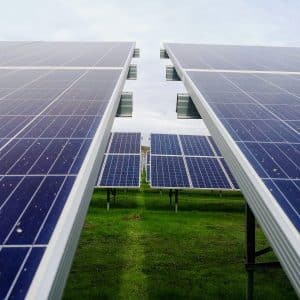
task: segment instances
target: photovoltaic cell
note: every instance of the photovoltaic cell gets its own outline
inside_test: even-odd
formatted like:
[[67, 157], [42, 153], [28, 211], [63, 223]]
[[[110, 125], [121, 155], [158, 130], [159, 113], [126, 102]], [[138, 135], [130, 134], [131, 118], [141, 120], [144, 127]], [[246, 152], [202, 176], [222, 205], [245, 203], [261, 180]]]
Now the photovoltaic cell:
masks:
[[106, 151], [105, 159], [104, 158], [96, 185], [100, 187], [109, 187], [113, 188], [130, 187], [140, 187], [141, 162], [140, 157], [141, 147], [141, 133], [112, 132], [110, 138]]
[[151, 154], [172, 155], [181, 155], [181, 152], [177, 135], [161, 134], [151, 134]]
[[[216, 189], [220, 190], [227, 189], [239, 189], [229, 169], [221, 155], [216, 145], [211, 137], [192, 135], [167, 135], [151, 134], [151, 153], [150, 157], [151, 163], [150, 173], [151, 179], [151, 186], [158, 188], [183, 188], [206, 189]], [[155, 145], [156, 149], [167, 154], [163, 155], [159, 155], [152, 152], [152, 145]], [[169, 142], [174, 141], [178, 142], [179, 152], [174, 151], [174, 143]], [[168, 154], [176, 152], [176, 156]]]
[[189, 156], [214, 156], [211, 146], [210, 146], [206, 136], [185, 135], [180, 135], [180, 138], [183, 150], [184, 155]]
[[141, 134], [139, 133], [131, 133], [115, 132], [114, 134], [113, 132], [113, 137], [111, 142], [110, 144], [109, 153], [128, 153], [126, 154], [133, 153], [140, 153], [141, 141]]
[[209, 157], [187, 157], [186, 159], [193, 186], [194, 188], [213, 189], [232, 189], [228, 181], [224, 172], [221, 167], [218, 159]]
[[162, 187], [166, 188], [181, 187], [190, 187], [189, 182], [184, 163], [183, 157], [173, 156], [161, 156], [151, 155], [151, 187]]
[[100, 179], [97, 184], [97, 186], [104, 187], [140, 187], [140, 155], [125, 155], [121, 154], [115, 155], [106, 154], [103, 172]]
[[[49, 242], [52, 237], [70, 194], [80, 176], [81, 168], [96, 132], [100, 125], [118, 82], [123, 82], [122, 71], [133, 45], [132, 43], [17, 43], [13, 44], [0, 42], [0, 66], [11, 66], [10, 70], [0, 69], [0, 244], [0, 299], [22, 299], [26, 297], [43, 255], [47, 255]], [[34, 69], [14, 68], [18, 66], [83, 66], [84, 68], [61, 69], [53, 68]], [[90, 69], [85, 67], [101, 66], [101, 61], [108, 69]], [[118, 49], [119, 56], [115, 61], [109, 56], [118, 53], [113, 49]], [[54, 282], [47, 282], [50, 290]], [[132, 155], [136, 165], [139, 159]], [[59, 269], [58, 265], [52, 266], [53, 270]], [[60, 243], [66, 243], [65, 239], [60, 239]], [[87, 170], [84, 177], [89, 177], [88, 171]], [[118, 68], [109, 69], [110, 66]]]

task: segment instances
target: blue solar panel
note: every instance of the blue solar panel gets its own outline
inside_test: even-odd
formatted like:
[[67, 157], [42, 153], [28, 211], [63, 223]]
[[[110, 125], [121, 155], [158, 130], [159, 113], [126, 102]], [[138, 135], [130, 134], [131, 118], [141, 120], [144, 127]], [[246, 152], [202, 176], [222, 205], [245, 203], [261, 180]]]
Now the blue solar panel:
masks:
[[300, 188], [299, 184], [300, 172], [299, 158], [300, 132], [299, 110], [300, 106], [300, 72], [299, 47], [268, 47], [189, 45], [166, 44], [166, 49], [170, 57], [181, 76], [184, 83], [193, 96], [193, 101], [197, 102], [208, 128], [216, 138], [220, 139], [220, 144], [229, 163], [237, 178], [251, 209], [258, 220], [298, 294], [300, 294], [300, 251], [299, 237], [300, 225]]
[[151, 152], [152, 154], [171, 155], [181, 155], [181, 152], [179, 143], [177, 135], [161, 134], [151, 134]]
[[125, 155], [121, 154], [119, 155], [115, 155], [106, 154], [106, 156], [103, 168], [102, 174], [100, 174], [100, 179], [97, 184], [98, 186], [103, 187], [140, 187], [140, 155]]
[[113, 135], [108, 152], [111, 153], [128, 153], [126, 154], [133, 153], [140, 153], [140, 148], [141, 142], [140, 144], [141, 138], [141, 134], [139, 133], [132, 133], [115, 132]]
[[181, 142], [184, 155], [189, 156], [214, 156], [214, 153], [208, 141], [206, 136], [185, 135], [180, 135], [179, 137]]
[[166, 188], [182, 187], [182, 188], [186, 187], [190, 187], [189, 181], [185, 167], [183, 157], [173, 156], [161, 156], [151, 155], [151, 186], [157, 188], [161, 187]]
[[166, 45], [169, 46], [179, 62], [182, 68], [189, 69], [214, 69], [247, 70], [262, 70], [285, 71], [300, 71], [300, 64], [299, 60], [300, 54], [300, 49], [296, 47], [273, 47], [225, 45], [178, 44], [173, 44], [171, 43]]
[[[161, 157], [157, 163], [158, 155], [152, 152], [152, 146], [151, 149], [151, 186], [153, 187], [170, 188], [171, 181], [173, 184], [173, 188], [186, 187], [204, 189], [239, 189], [227, 165], [222, 168], [222, 162], [216, 157], [221, 155], [216, 145], [211, 137], [191, 135], [162, 135], [162, 139], [160, 135], [154, 135], [152, 133], [151, 137], [156, 142], [152, 143], [158, 148], [166, 153], [172, 153], [173, 144], [169, 140], [178, 141], [178, 137], [183, 151], [179, 148], [180, 152], [176, 152], [177, 156], [169, 154]], [[181, 173], [185, 174], [188, 181], [183, 184], [181, 180], [176, 181], [174, 174], [181, 174]], [[164, 173], [168, 172], [168, 164], [172, 163], [173, 173], [169, 176]], [[173, 164], [172, 159], [178, 158], [182, 163]], [[208, 160], [201, 160], [198, 158], [208, 158]], [[156, 173], [152, 173], [154, 167], [156, 169]], [[152, 166], [156, 163], [159, 166]], [[197, 158], [194, 160], [190, 158]], [[161, 170], [157, 171], [159, 167]], [[191, 180], [188, 180], [189, 176]]]
[[216, 158], [202, 157], [187, 157], [186, 159], [193, 186], [194, 188], [221, 189], [232, 189], [229, 183], [225, 174], [220, 165], [220, 161]]
[[[8, 72], [0, 71], [0, 188], [0, 299], [22, 299], [26, 296], [43, 255], [48, 254], [49, 244], [65, 206], [75, 185], [79, 185], [78, 178], [89, 178], [92, 169], [85, 168], [83, 176], [82, 166], [94, 137], [98, 129], [117, 83], [123, 81], [120, 77], [124, 65], [123, 57], [116, 60], [120, 68], [112, 69], [45, 69], [41, 70], [25, 69], [18, 69]], [[43, 44], [44, 50], [33, 53], [36, 46], [21, 48], [25, 51], [12, 51], [0, 57], [0, 65], [6, 64], [5, 59], [11, 58], [15, 65], [28, 65], [32, 62], [38, 61], [37, 57], [44, 57], [47, 46]], [[65, 64], [69, 55], [60, 58], [60, 54], [57, 50], [51, 63], [51, 55], [40, 61], [40, 65]], [[92, 190], [91, 178], [88, 182], [80, 187], [85, 191]], [[68, 51], [72, 54], [84, 51], [75, 48], [79, 45], [75, 44]], [[89, 64], [101, 63], [95, 58], [102, 54], [94, 52], [94, 57]], [[60, 241], [64, 251], [69, 237], [65, 237]], [[68, 221], [73, 222], [73, 212], [68, 211]], [[50, 262], [53, 270], [57, 271], [61, 267]], [[80, 209], [72, 206], [75, 214]], [[127, 58], [129, 55], [129, 49], [125, 49]], [[100, 48], [98, 43], [93, 51]], [[110, 51], [112, 44], [104, 52]], [[50, 290], [53, 282], [48, 282]], [[86, 46], [87, 53], [92, 50]], [[52, 51], [49, 43], [49, 55]], [[83, 57], [81, 62], [87, 63]], [[117, 43], [112, 43], [119, 48]]]
[[141, 134], [138, 133], [115, 132], [111, 134], [106, 151], [106, 157], [103, 162], [96, 185], [100, 187], [139, 187], [140, 183], [141, 164], [140, 162], [141, 140]]
[[[262, 179], [272, 179], [272, 184], [268, 183], [268, 187], [275, 185], [277, 187], [269, 189], [276, 199], [283, 185], [277, 186], [278, 182], [284, 182], [288, 185], [288, 180], [296, 180], [300, 178], [299, 146], [300, 140], [299, 132], [292, 127], [289, 122], [299, 122], [300, 118], [299, 111], [300, 99], [297, 94], [290, 94], [297, 89], [300, 81], [283, 74], [258, 74], [260, 75], [227, 73], [220, 74], [188, 72], [189, 75], [195, 83], [198, 88], [209, 95], [210, 92], [206, 90], [206, 86], [201, 83], [206, 81], [206, 75], [211, 80], [217, 82], [223, 82], [232, 86], [232, 88], [238, 88], [240, 95], [246, 94], [252, 99], [252, 104], [225, 105], [212, 103], [211, 106], [216, 114], [256, 171]], [[288, 206], [283, 203], [286, 196], [279, 201], [282, 208], [288, 214], [287, 207], [294, 206], [295, 211], [300, 215], [300, 209], [292, 200], [288, 199]], [[297, 220], [293, 218], [294, 225], [300, 230], [300, 216]], [[290, 185], [297, 191], [297, 187], [294, 183]]]
[[12, 47], [1, 43], [0, 46], [1, 52], [0, 65], [5, 66], [9, 65], [14, 66], [61, 66], [84, 67], [100, 66], [101, 67], [122, 67], [124, 64], [131, 48], [132, 48], [132, 43], [126, 42], [34, 42], [30, 43], [16, 44]]

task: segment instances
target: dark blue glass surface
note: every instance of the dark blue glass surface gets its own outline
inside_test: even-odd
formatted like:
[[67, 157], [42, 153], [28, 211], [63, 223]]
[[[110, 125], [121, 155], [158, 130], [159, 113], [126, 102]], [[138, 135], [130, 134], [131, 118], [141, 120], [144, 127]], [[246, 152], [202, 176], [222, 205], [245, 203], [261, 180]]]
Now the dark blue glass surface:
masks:
[[175, 155], [182, 155], [177, 135], [165, 134], [151, 134], [151, 153], [154, 154]]
[[215, 155], [206, 137], [205, 136], [185, 135], [180, 135], [179, 137], [181, 142], [184, 155], [189, 156], [213, 156]]
[[187, 157], [186, 159], [193, 186], [195, 188], [230, 189], [231, 189], [231, 186], [227, 179], [225, 174], [220, 165], [220, 161], [216, 158], [194, 157]]
[[[259, 176], [263, 179], [278, 202], [298, 229], [300, 225], [300, 219], [293, 212], [298, 211], [298, 200], [300, 193], [297, 183], [300, 177], [300, 136], [299, 131], [300, 109], [300, 76], [296, 75], [251, 73], [241, 73], [187, 72], [209, 104], [212, 109], [233, 139], [238, 145]], [[228, 100], [230, 93], [230, 86], [237, 89], [234, 97]], [[244, 99], [249, 98], [253, 101], [245, 103]], [[216, 91], [213, 91], [212, 85], [216, 85]], [[224, 103], [222, 103], [222, 95], [224, 95]]]
[[182, 157], [174, 156], [161, 156], [151, 155], [151, 186], [156, 187], [190, 187], [190, 186], [183, 159]]
[[104, 167], [102, 171], [100, 180], [98, 184], [99, 186], [108, 187], [136, 187], [140, 185], [140, 155], [126, 155], [120, 154], [122, 155], [106, 155]]
[[113, 133], [112, 139], [110, 143], [109, 153], [128, 153], [126, 154], [133, 153], [140, 153], [141, 135], [140, 133], [130, 133], [117, 132]]

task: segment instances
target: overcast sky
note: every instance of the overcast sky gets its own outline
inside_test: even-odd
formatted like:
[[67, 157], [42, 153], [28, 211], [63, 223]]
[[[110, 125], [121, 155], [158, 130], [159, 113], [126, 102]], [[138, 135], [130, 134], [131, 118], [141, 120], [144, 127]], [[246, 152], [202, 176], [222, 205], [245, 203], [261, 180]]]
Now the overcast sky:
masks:
[[207, 134], [204, 124], [199, 120], [176, 120], [175, 108], [177, 92], [185, 92], [183, 85], [179, 82], [164, 82], [164, 65], [171, 62], [159, 59], [159, 50], [162, 42], [182, 42], [232, 44], [267, 45], [293, 45], [300, 46], [299, 25], [300, 0], [180, 0], [154, 0], [150, 1], [132, 0], [34, 0], [0, 0], [1, 7], [0, 16], [0, 40], [65, 40], [88, 41], [123, 40], [136, 41], [138, 46], [141, 50], [141, 58], [134, 61], [138, 64], [138, 80], [126, 83], [125, 90], [134, 91], [134, 115], [132, 119], [116, 119], [113, 130], [143, 131], [145, 144], [149, 132], [173, 132]]

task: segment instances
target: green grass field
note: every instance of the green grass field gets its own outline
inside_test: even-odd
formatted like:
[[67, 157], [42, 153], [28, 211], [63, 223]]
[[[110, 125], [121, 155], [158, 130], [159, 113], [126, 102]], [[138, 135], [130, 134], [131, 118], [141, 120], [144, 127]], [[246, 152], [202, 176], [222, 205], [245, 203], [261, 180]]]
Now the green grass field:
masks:
[[[244, 299], [246, 278], [244, 263], [244, 200], [239, 194], [223, 194], [221, 198], [217, 193], [180, 192], [179, 201], [179, 212], [175, 215], [174, 208], [169, 205], [168, 193], [151, 190], [144, 182], [140, 191], [118, 191], [116, 202], [111, 204], [111, 210], [106, 212], [106, 191], [95, 190], [64, 294], [64, 299]], [[269, 270], [255, 273], [255, 299], [296, 299], [295, 293], [282, 270]], [[257, 249], [268, 246], [268, 244], [258, 227], [257, 230]], [[270, 253], [257, 261], [273, 261], [277, 258]]]

